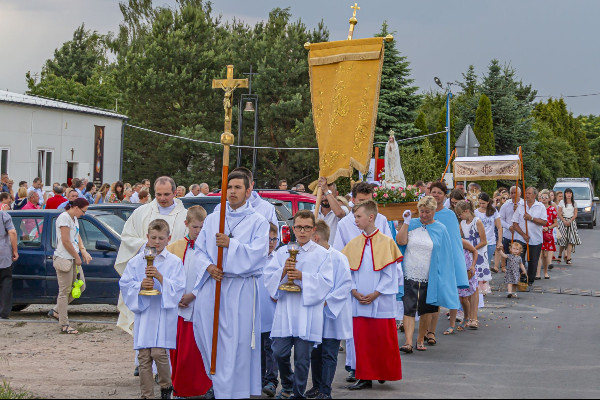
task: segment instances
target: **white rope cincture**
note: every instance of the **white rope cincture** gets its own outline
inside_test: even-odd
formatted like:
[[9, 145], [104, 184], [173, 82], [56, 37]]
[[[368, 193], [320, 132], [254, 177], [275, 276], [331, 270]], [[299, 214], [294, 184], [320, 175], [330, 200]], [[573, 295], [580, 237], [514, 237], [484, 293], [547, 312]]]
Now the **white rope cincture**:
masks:
[[[221, 143], [190, 138], [166, 133], [129, 124], [126, 124], [126, 126], [136, 129], [149, 132], [160, 135], [164, 136], [193, 142], [198, 143], [215, 145], [222, 146]], [[254, 149], [271, 150], [319, 150], [318, 147], [286, 147], [284, 148], [280, 147], [258, 146], [231, 145], [231, 147], [236, 148]], [[446, 133], [446, 131], [441, 131], [433, 133], [405, 139], [396, 140], [396, 142], [402, 142], [422, 139], [431, 136], [437, 135], [442, 133]], [[388, 142], [377, 142], [373, 144], [385, 144]]]

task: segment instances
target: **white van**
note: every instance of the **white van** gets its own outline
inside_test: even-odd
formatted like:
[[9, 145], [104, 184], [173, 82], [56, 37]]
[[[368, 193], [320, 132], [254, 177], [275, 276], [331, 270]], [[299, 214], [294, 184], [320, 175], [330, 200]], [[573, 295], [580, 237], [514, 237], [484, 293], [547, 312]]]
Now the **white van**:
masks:
[[570, 188], [574, 193], [575, 203], [578, 209], [577, 225], [587, 225], [591, 228], [596, 227], [597, 217], [597, 203], [600, 199], [598, 197], [594, 197], [594, 189], [593, 184], [590, 178], [558, 178], [554, 188], [555, 191], [562, 192]]

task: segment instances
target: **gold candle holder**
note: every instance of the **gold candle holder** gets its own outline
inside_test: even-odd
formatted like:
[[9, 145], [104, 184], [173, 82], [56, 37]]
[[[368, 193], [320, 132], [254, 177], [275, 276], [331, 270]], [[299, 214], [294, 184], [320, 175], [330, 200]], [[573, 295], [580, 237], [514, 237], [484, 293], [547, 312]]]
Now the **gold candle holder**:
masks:
[[[292, 281], [288, 281], [288, 282], [280, 285], [279, 290], [290, 292], [300, 292], [302, 291], [301, 287], [296, 284]], [[296, 242], [292, 242], [288, 244], [288, 253], [290, 254], [290, 258], [294, 261], [296, 261], [297, 256], [300, 250], [300, 245]]]
[[[147, 267], [153, 266], [153, 262], [157, 255], [157, 253], [156, 248], [150, 247], [146, 247], [144, 251], [144, 258], [146, 259], [147, 263]], [[141, 290], [140, 290], [139, 294], [145, 296], [156, 296], [161, 294], [160, 290], [154, 289], [149, 290], [143, 289]], [[149, 276], [146, 277], [150, 278]]]

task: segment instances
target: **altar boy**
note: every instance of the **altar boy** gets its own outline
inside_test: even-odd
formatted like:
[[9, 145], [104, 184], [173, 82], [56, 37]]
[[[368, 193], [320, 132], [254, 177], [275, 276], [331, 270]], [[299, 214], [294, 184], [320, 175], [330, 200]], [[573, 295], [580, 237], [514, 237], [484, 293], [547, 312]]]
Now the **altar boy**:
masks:
[[323, 339], [321, 344], [312, 350], [311, 365], [313, 388], [305, 393], [306, 398], [331, 398], [332, 384], [336, 372], [340, 340], [348, 340], [353, 338], [351, 291], [352, 282], [349, 264], [346, 256], [329, 245], [330, 228], [325, 221], [319, 220], [316, 224], [316, 231], [313, 241], [328, 250], [332, 261], [334, 277], [333, 288], [325, 299]]
[[363, 233], [349, 242], [342, 252], [349, 260], [352, 277], [352, 308], [354, 341], [356, 353], [356, 377], [358, 381], [348, 389], [355, 390], [372, 388], [372, 380], [385, 381], [402, 380], [401, 364], [395, 320], [397, 303], [395, 298], [398, 291], [398, 268], [397, 263], [402, 261], [402, 255], [394, 240], [380, 232], [374, 224], [378, 213], [377, 205], [372, 199], [353, 207], [356, 224]]
[[[155, 248], [157, 253], [153, 266], [148, 267], [143, 252], [132, 258], [128, 263], [119, 283], [124, 301], [127, 306], [135, 315], [134, 332], [134, 349], [138, 351], [139, 368], [141, 392], [141, 398], [146, 399], [154, 398], [154, 380], [152, 370], [153, 360], [157, 367], [161, 389], [161, 398], [171, 398], [172, 388], [167, 350], [176, 348], [178, 305], [185, 291], [186, 278], [182, 263], [180, 259], [165, 249], [170, 239], [170, 229], [166, 220], [158, 219], [151, 222], [148, 229], [148, 239], [147, 246]], [[143, 296], [138, 293], [143, 289], [148, 290], [157, 289], [162, 294], [154, 296]]]
[[[278, 299], [271, 333], [273, 353], [278, 363], [282, 387], [281, 398], [287, 398], [293, 395], [296, 398], [303, 398], [307, 383], [311, 353], [315, 344], [322, 343], [324, 317], [323, 313], [325, 299], [333, 287], [333, 269], [329, 252], [311, 240], [315, 232], [315, 218], [312, 212], [303, 209], [294, 216], [294, 230], [298, 244], [301, 246], [295, 262], [288, 255], [288, 250], [285, 246], [279, 249], [265, 271], [265, 284], [271, 297]], [[279, 290], [279, 286], [289, 280], [301, 287], [301, 292], [291, 292]], [[292, 371], [290, 360], [292, 346], [294, 350], [294, 371]]]
[[212, 382], [206, 373], [201, 353], [198, 348], [194, 337], [193, 320], [195, 297], [192, 291], [198, 277], [198, 270], [195, 256], [198, 246], [196, 242], [207, 215], [206, 210], [200, 206], [192, 206], [187, 211], [185, 223], [188, 233], [184, 238], [174, 242], [167, 246], [167, 250], [174, 254], [182, 260], [186, 278], [186, 290], [179, 303], [177, 338], [177, 348], [170, 351], [171, 369], [171, 376], [175, 398], [199, 397], [206, 395], [212, 386]]

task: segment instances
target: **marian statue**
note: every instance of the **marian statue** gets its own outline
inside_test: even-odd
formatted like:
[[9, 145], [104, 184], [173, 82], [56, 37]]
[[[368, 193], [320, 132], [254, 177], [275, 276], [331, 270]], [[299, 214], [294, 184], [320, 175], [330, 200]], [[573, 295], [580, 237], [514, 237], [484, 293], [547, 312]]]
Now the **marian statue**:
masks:
[[406, 180], [402, 168], [398, 145], [392, 132], [390, 135], [385, 151], [385, 178], [383, 185], [388, 188], [394, 187], [397, 188], [401, 187], [406, 189]]

